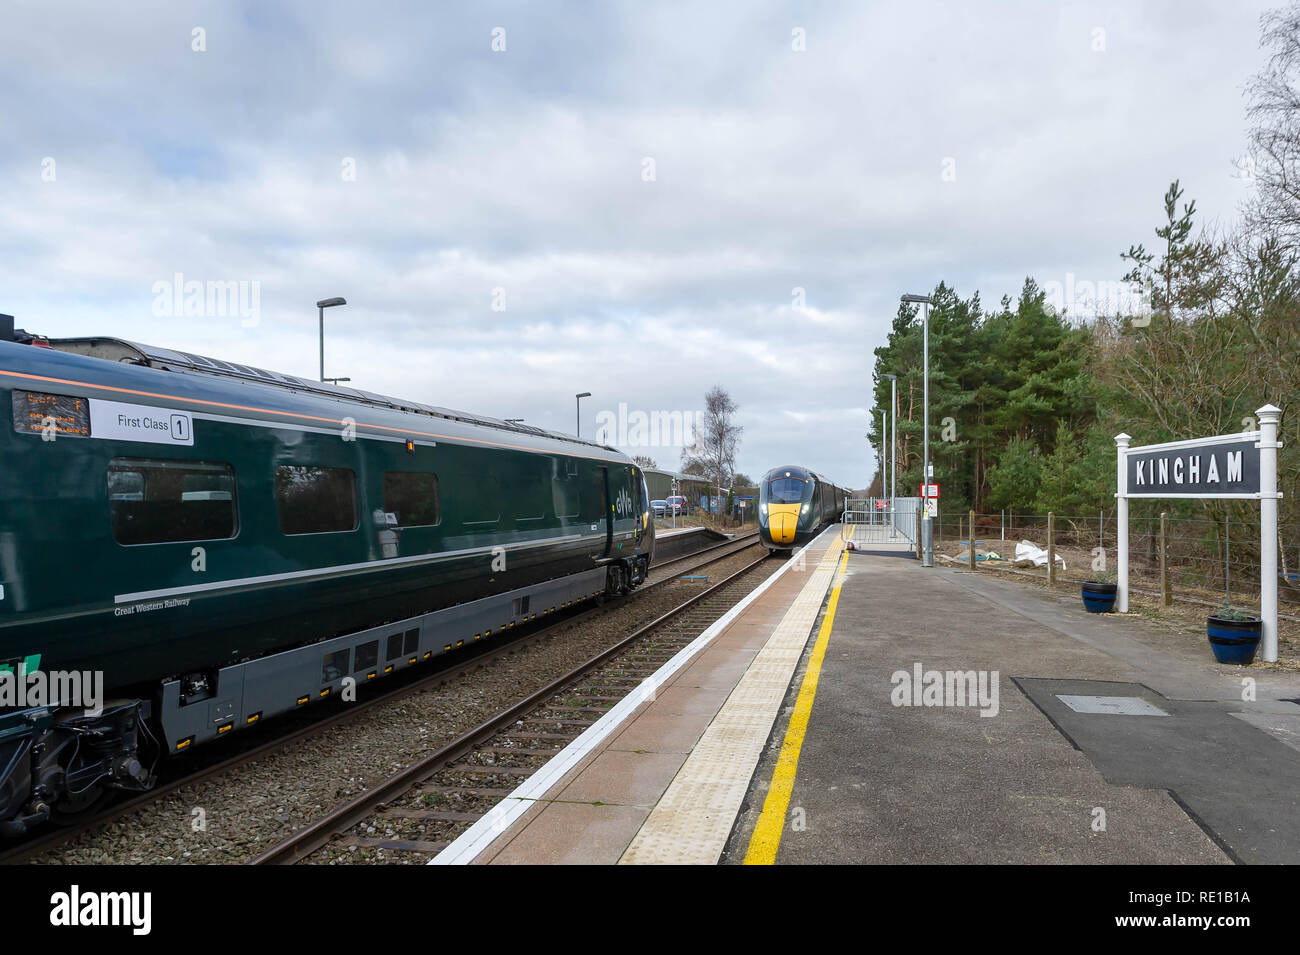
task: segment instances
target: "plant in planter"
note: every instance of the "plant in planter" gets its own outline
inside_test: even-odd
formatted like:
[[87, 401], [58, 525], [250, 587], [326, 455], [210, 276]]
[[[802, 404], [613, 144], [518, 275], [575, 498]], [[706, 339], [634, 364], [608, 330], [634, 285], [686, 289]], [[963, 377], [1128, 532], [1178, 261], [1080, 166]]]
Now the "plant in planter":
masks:
[[1207, 635], [1216, 660], [1221, 663], [1248, 665], [1252, 663], [1261, 640], [1262, 622], [1260, 618], [1231, 605], [1230, 543], [1231, 511], [1225, 514], [1224, 537], [1224, 555], [1225, 599], [1222, 605], [1207, 618]]
[[1116, 601], [1117, 587], [1114, 574], [1107, 572], [1100, 572], [1095, 574], [1089, 580], [1082, 582], [1082, 597], [1085, 609], [1094, 613], [1106, 613], [1112, 610]]
[[1248, 665], [1253, 662], [1261, 637], [1262, 623], [1260, 618], [1233, 606], [1226, 598], [1224, 603], [1207, 617], [1207, 635], [1216, 660], [1221, 663]]

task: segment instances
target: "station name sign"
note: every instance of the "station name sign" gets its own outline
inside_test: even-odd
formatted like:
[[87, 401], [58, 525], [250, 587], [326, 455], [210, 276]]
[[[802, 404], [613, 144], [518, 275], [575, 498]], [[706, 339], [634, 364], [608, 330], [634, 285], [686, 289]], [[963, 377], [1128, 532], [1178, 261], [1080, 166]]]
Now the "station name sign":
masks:
[[1152, 449], [1135, 448], [1127, 453], [1127, 491], [1129, 497], [1208, 497], [1257, 495], [1261, 490], [1259, 436], [1252, 433], [1241, 438], [1211, 439], [1194, 445], [1157, 447]]

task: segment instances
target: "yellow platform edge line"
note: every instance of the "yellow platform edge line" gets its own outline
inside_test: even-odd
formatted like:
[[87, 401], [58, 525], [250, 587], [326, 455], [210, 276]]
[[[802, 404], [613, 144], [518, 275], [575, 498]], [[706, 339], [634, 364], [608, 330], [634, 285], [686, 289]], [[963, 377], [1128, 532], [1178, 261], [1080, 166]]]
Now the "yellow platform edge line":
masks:
[[818, 684], [824, 656], [832, 630], [848, 558], [848, 550], [842, 552], [835, 585], [832, 590], [827, 609], [803, 680], [774, 771], [770, 787], [750, 841], [743, 865], [772, 865], [775, 861], [796, 776], [799, 758]]

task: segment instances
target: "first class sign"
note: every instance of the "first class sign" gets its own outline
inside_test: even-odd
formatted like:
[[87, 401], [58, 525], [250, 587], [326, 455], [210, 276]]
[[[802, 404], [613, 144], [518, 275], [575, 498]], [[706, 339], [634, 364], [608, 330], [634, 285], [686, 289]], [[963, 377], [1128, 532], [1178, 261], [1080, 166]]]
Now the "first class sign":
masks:
[[90, 399], [90, 436], [96, 438], [189, 446], [194, 444], [192, 419], [189, 413], [166, 408]]
[[1260, 453], [1257, 434], [1253, 433], [1249, 437], [1215, 438], [1196, 443], [1186, 442], [1132, 449], [1126, 455], [1128, 497], [1192, 497], [1257, 496], [1260, 491]]

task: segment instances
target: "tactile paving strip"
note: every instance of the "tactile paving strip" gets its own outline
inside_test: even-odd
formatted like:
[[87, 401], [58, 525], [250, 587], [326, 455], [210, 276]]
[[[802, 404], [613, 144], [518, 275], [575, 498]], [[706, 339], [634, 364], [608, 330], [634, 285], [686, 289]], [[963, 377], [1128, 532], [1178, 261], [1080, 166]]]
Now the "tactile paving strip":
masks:
[[835, 573], [844, 545], [836, 535], [809, 579], [737, 685], [619, 861], [623, 864], [717, 864], [753, 775]]

